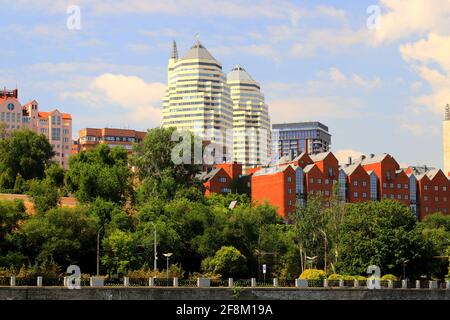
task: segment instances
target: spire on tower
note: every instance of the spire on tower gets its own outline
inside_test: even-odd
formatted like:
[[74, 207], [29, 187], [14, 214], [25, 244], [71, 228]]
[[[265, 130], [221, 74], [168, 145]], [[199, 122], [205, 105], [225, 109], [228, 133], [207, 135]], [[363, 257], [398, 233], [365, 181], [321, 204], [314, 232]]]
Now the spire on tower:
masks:
[[179, 58], [178, 53], [176, 42], [177, 41], [173, 41], [173, 44], [170, 58], [173, 59], [177, 60]]

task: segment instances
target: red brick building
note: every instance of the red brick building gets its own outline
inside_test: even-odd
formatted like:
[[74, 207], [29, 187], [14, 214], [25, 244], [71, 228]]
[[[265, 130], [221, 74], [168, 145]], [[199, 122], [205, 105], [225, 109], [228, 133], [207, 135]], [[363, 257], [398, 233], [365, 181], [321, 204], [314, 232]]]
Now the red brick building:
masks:
[[251, 178], [251, 200], [257, 205], [264, 204], [266, 201], [277, 208], [277, 212], [281, 216], [287, 219], [289, 214], [294, 212], [296, 207], [296, 178], [295, 171], [291, 165], [287, 165], [285, 166], [269, 168], [264, 168], [254, 173]]
[[[346, 201], [352, 203], [370, 201], [370, 177], [368, 173], [363, 168], [360, 164], [353, 164], [345, 166], [342, 170], [345, 174], [346, 192], [345, 197]], [[342, 183], [341, 180], [340, 178], [340, 183]]]
[[242, 175], [242, 164], [234, 162], [232, 163], [225, 163], [217, 165], [209, 171], [201, 173], [196, 177], [202, 181], [205, 188], [205, 195], [208, 196], [212, 193], [225, 194], [230, 193], [235, 191], [233, 187], [233, 182], [240, 178]]

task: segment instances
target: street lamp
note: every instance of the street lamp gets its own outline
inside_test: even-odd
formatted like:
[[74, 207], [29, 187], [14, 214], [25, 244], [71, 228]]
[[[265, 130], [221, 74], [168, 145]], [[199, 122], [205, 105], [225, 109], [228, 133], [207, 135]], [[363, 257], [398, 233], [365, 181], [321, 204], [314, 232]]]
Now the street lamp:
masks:
[[318, 230], [324, 235], [324, 266], [324, 270], [327, 275], [327, 243], [328, 245], [327, 234], [322, 229]]
[[406, 271], [406, 264], [411, 260], [404, 260], [403, 263], [403, 279], [406, 279], [406, 274], [405, 269]]
[[317, 256], [312, 257], [306, 256], [306, 259], [309, 261], [310, 265], [310, 270], [312, 269], [312, 265], [313, 263], [317, 258]]
[[167, 287], [169, 284], [169, 258], [174, 254], [172, 253], [164, 253], [163, 255], [166, 257], [167, 261]]
[[97, 272], [97, 276], [99, 276], [100, 257], [100, 232], [103, 228], [105, 226], [103, 225], [98, 229], [97, 236]]
[[156, 273], [157, 269], [157, 232], [155, 224], [152, 222], [150, 222], [154, 229], [154, 270]]

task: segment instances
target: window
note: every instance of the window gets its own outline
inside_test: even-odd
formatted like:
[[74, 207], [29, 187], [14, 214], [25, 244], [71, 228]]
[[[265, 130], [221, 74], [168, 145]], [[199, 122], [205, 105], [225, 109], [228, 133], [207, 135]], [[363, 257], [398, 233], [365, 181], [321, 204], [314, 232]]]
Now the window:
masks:
[[317, 195], [320, 196], [321, 196], [322, 192], [320, 189], [318, 192], [317, 190]]
[[447, 197], [443, 197], [443, 202], [447, 202]]
[[292, 200], [289, 200], [289, 206], [292, 206]]
[[330, 195], [330, 192], [327, 190], [325, 190], [325, 195], [328, 196]]
[[219, 177], [219, 179], [218, 179], [220, 183], [226, 183], [227, 182], [227, 178], [225, 177]]
[[409, 198], [408, 194], [407, 196], [406, 194], [404, 197], [405, 200], [408, 200]]
[[386, 174], [386, 179], [389, 181], [391, 177], [390, 175], [390, 171], [387, 171]]
[[428, 201], [428, 196], [424, 196], [424, 201]]
[[59, 128], [52, 128], [52, 140], [59, 140], [57, 141], [61, 140], [61, 129]]
[[436, 191], [438, 191], [438, 186], [435, 186], [434, 189]]
[[354, 184], [353, 182], [354, 186], [358, 186], [358, 181], [356, 180], [354, 180]]
[[444, 185], [442, 188], [442, 191], [447, 191], [447, 189]]
[[425, 212], [427, 212], [428, 214], [429, 208], [427, 207], [425, 207]]
[[436, 203], [437, 202], [439, 201], [439, 197], [436, 196], [434, 199]]
[[322, 181], [319, 177], [317, 180], [318, 185], [319, 183], [320, 185]]
[[314, 178], [310, 178], [310, 183], [313, 184], [314, 182]]
[[221, 193], [231, 193], [231, 189], [229, 188], [221, 188]]
[[390, 183], [390, 188], [393, 189], [394, 189], [394, 184], [392, 183]]
[[401, 198], [401, 194], [398, 194], [397, 197], [400, 201], [402, 197]]
[[354, 198], [358, 198], [358, 192], [354, 192]]
[[424, 185], [424, 190], [427, 191], [428, 190], [428, 186], [426, 185]]
[[328, 172], [330, 177], [334, 176], [333, 175], [333, 168], [328, 168]]
[[325, 184], [329, 185], [327, 184], [329, 184], [329, 179], [325, 179]]
[[367, 184], [365, 180], [362, 181], [362, 186], [365, 187], [366, 187]]
[[288, 194], [292, 194], [292, 189], [290, 187], [288, 190]]
[[397, 189], [401, 189], [401, 184], [399, 182], [397, 185]]
[[289, 183], [292, 182], [292, 177], [289, 176], [287, 179], [287, 180]]
[[387, 197], [387, 195], [385, 194], [383, 194], [383, 198], [386, 199]]
[[404, 189], [408, 189], [408, 185], [406, 184], [404, 184]]
[[368, 197], [367, 196], [367, 195], [364, 191], [362, 194], [363, 199], [364, 198]]
[[384, 182], [383, 184], [383, 188], [387, 188], [387, 184]]
[[391, 194], [390, 197], [390, 199], [394, 199], [395, 198], [393, 194]]

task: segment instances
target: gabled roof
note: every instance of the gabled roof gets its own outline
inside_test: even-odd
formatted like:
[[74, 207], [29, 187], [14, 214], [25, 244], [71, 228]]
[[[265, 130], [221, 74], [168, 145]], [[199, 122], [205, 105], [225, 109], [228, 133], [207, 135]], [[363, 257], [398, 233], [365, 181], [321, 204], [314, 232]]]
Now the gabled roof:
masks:
[[328, 152], [324, 152], [313, 155], [310, 156], [311, 159], [315, 162], [319, 161], [323, 161], [331, 152], [329, 150]]
[[377, 163], [381, 162], [389, 155], [385, 153], [377, 155], [376, 155], [371, 158], [370, 157], [368, 158], [366, 157], [363, 161], [359, 160], [361, 164], [361, 165], [365, 165]]
[[429, 178], [430, 180], [434, 179], [434, 177], [438, 174], [440, 170], [438, 169], [434, 169], [427, 171], [426, 174]]
[[202, 172], [196, 175], [197, 176], [195, 177], [204, 182], [209, 181], [218, 173], [220, 173], [218, 172], [224, 169], [220, 168], [215, 168], [208, 172]]
[[243, 67], [238, 64], [233, 68], [231, 72], [228, 73], [227, 77], [227, 81], [231, 81], [248, 82], [258, 84]]
[[196, 42], [185, 55], [182, 59], [199, 59], [212, 60], [216, 62], [218, 62], [209, 52], [198, 40]]
[[253, 176], [257, 176], [268, 175], [276, 174], [284, 171], [290, 167], [292, 168], [292, 166], [290, 165], [284, 165], [284, 166], [265, 168], [263, 168], [260, 170], [254, 173]]
[[296, 157], [295, 157], [293, 161], [298, 161], [304, 156], [308, 154], [304, 151], [301, 153]]
[[310, 164], [306, 166], [305, 167], [303, 170], [305, 173], [309, 173], [309, 171], [311, 171], [315, 166], [318, 167], [314, 164]]
[[25, 106], [33, 104], [37, 104], [38, 102], [36, 100], [32, 100], [23, 105], [24, 106]]
[[345, 166], [341, 169], [344, 171], [346, 175], [350, 176], [359, 166], [359, 164], [352, 164], [352, 165], [345, 167]]

